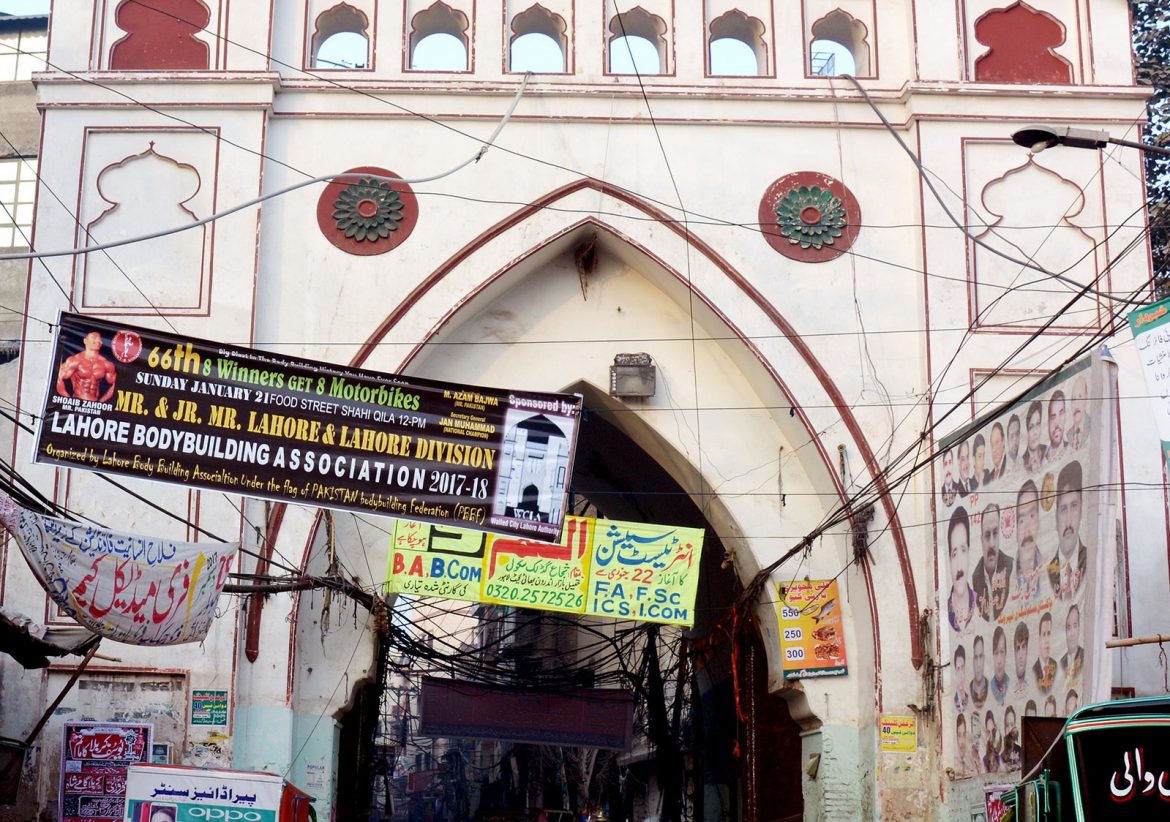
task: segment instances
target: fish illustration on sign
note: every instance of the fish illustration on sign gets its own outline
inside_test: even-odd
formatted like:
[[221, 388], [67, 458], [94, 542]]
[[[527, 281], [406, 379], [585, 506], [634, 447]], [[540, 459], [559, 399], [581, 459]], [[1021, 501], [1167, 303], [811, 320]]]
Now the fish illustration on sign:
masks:
[[812, 617], [814, 622], [819, 624], [824, 619], [834, 612], [837, 603], [837, 599], [832, 599], [822, 605], [818, 612]]

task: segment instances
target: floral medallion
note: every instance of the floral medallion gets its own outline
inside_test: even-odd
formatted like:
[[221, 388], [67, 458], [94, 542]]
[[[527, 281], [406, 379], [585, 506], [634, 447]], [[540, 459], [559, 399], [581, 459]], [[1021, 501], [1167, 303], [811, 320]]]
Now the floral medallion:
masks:
[[318, 200], [317, 217], [319, 227], [325, 237], [335, 246], [348, 253], [361, 256], [382, 254], [400, 245], [412, 232], [418, 218], [418, 201], [407, 183], [382, 179], [399, 177], [393, 171], [374, 167], [360, 167], [349, 170], [346, 175], [328, 184]]
[[388, 183], [370, 178], [364, 178], [358, 182], [348, 185], [335, 200], [333, 215], [337, 227], [347, 237], [360, 242], [372, 242], [386, 238], [397, 229], [402, 220], [404, 207], [400, 196]]
[[860, 226], [860, 209], [851, 192], [837, 179], [815, 172], [795, 172], [777, 180], [766, 190], [759, 207], [760, 229], [768, 243], [777, 251], [787, 257], [805, 262], [819, 262], [831, 260], [848, 250], [857, 236]]

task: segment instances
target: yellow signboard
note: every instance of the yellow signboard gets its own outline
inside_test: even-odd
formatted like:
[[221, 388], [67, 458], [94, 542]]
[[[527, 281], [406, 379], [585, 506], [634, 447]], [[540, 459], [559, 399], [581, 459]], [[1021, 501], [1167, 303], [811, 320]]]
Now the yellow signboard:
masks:
[[881, 715], [880, 719], [879, 734], [880, 740], [879, 749], [884, 752], [915, 752], [917, 748], [917, 721], [915, 716], [903, 716]]
[[784, 678], [790, 680], [845, 675], [847, 671], [841, 602], [836, 580], [802, 580], [777, 585], [780, 630], [782, 642]]
[[575, 613], [584, 611], [591, 539], [596, 520], [571, 516], [566, 518], [558, 544], [493, 535], [486, 553], [483, 601], [494, 604]]
[[693, 624], [703, 536], [703, 530], [567, 516], [559, 541], [553, 544], [447, 526], [397, 520], [388, 557], [386, 591], [407, 594], [689, 626]]

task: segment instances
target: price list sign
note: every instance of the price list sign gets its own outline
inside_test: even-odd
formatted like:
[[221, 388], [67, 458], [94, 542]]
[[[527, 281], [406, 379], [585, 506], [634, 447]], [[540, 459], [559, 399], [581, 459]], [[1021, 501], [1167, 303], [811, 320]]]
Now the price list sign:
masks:
[[791, 680], [846, 675], [847, 670], [841, 601], [836, 580], [805, 580], [779, 584], [777, 588], [777, 601], [779, 609], [779, 624], [782, 641], [784, 679]]

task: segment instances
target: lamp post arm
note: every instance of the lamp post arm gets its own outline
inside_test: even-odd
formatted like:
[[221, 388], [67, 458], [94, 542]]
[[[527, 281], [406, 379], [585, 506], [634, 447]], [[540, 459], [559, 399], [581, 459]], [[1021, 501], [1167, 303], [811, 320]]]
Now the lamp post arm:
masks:
[[1107, 142], [1117, 145], [1137, 149], [1147, 153], [1170, 157], [1170, 148], [1155, 146], [1149, 144], [1131, 141], [1119, 138], [1109, 137]]

